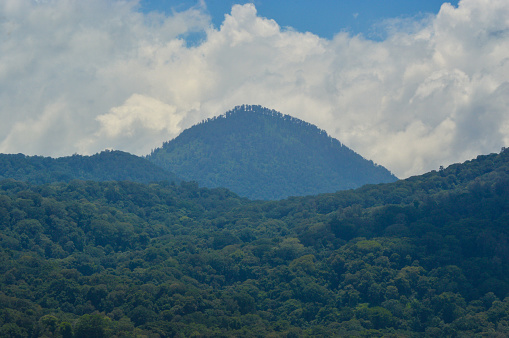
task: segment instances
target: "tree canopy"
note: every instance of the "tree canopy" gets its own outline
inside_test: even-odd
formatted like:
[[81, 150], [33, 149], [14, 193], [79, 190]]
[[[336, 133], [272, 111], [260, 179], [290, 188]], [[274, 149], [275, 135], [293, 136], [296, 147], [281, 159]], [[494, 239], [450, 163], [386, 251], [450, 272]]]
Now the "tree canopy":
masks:
[[175, 139], [165, 143], [162, 147], [154, 150], [147, 158], [161, 167], [174, 172], [183, 179], [197, 181], [202, 187], [225, 187], [240, 195], [253, 199], [269, 200], [331, 192], [359, 187], [365, 184], [394, 182], [398, 179], [386, 169], [367, 160], [315, 126], [303, 121], [260, 106], [250, 106], [244, 105], [236, 108], [220, 116], [207, 120], [184, 131]]
[[61, 182], [68, 182], [74, 179], [101, 181], [131, 181], [145, 183], [156, 181], [181, 181], [174, 174], [163, 169], [140, 157], [121, 151], [107, 151], [90, 156], [77, 155], [55, 158], [36, 156], [27, 156], [23, 154], [0, 154], [0, 179], [13, 179], [38, 184]]
[[284, 337], [307, 336], [505, 336], [509, 334], [509, 228], [509, 151], [485, 156], [438, 171], [388, 184], [370, 185], [354, 190], [274, 201], [250, 201], [222, 188], [202, 188], [195, 182], [169, 183], [99, 182], [76, 180], [62, 183], [38, 185], [9, 179], [0, 182], [0, 337], [118, 337], [263, 336]]

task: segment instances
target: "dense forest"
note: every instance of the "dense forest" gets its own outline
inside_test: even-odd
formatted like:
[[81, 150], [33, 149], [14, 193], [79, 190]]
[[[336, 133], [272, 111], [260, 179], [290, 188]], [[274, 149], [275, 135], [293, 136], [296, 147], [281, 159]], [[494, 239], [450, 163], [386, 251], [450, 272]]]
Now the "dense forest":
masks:
[[155, 150], [146, 158], [165, 169], [174, 172], [185, 180], [194, 181], [205, 187], [225, 187], [238, 194], [253, 199], [273, 200], [294, 196], [301, 196], [357, 188], [365, 184], [394, 182], [398, 179], [385, 168], [365, 159], [315, 126], [303, 121], [260, 106], [243, 105], [237, 107], [223, 115], [207, 120], [184, 131], [175, 139], [165, 143], [162, 147]]
[[61, 182], [68, 182], [74, 179], [101, 181], [130, 181], [144, 183], [167, 180], [172, 181], [180, 181], [176, 175], [163, 169], [140, 157], [121, 151], [105, 151], [91, 156], [76, 155], [56, 158], [37, 156], [27, 156], [23, 154], [0, 154], [0, 179], [13, 179], [38, 184]]
[[201, 188], [194, 182], [170, 183], [97, 182], [77, 180], [61, 183], [39, 185], [8, 179], [0, 182], [0, 337], [281, 337], [336, 336], [403, 337], [474, 336], [506, 337], [509, 330], [509, 150], [393, 183], [370, 185], [354, 190], [274, 201], [250, 201], [222, 188]]

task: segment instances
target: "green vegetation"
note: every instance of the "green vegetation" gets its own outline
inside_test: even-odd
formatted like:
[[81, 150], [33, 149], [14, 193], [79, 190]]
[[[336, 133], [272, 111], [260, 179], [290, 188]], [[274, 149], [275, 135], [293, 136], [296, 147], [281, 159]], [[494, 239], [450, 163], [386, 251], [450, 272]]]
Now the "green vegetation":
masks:
[[240, 195], [253, 199], [273, 200], [294, 196], [302, 196], [355, 188], [368, 184], [393, 182], [398, 179], [386, 169], [363, 158], [315, 126], [298, 119], [258, 106], [239, 106], [222, 116], [207, 120], [181, 133], [178, 137], [152, 152], [147, 158], [159, 166], [175, 173], [185, 180], [198, 182], [202, 187], [225, 187]]
[[21, 154], [0, 154], [0, 179], [13, 179], [38, 184], [61, 182], [68, 182], [74, 179], [101, 181], [131, 181], [143, 183], [166, 180], [171, 181], [180, 181], [175, 175], [151, 163], [145, 159], [120, 151], [105, 151], [91, 156], [72, 155], [68, 157], [54, 158], [38, 156], [28, 156]]
[[80, 180], [48, 185], [34, 185], [13, 180], [0, 181], [0, 337], [224, 337], [375, 336], [508, 336], [509, 327], [509, 150], [394, 183], [365, 186], [356, 190], [268, 202], [252, 202], [223, 189], [199, 188], [196, 183], [179, 183], [85, 182]]

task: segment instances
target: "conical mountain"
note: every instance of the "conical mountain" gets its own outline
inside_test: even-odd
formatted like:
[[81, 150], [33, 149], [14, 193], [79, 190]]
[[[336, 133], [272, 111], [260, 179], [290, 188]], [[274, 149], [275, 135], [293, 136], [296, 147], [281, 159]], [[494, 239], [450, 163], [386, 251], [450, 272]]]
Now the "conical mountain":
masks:
[[149, 160], [165, 169], [175, 173], [185, 180], [193, 180], [206, 187], [225, 187], [240, 195], [253, 199], [274, 199], [322, 193], [354, 188], [371, 183], [386, 183], [396, 181], [396, 177], [383, 167], [365, 159], [315, 126], [303, 121], [260, 106], [243, 105], [237, 107], [223, 115], [204, 121], [184, 131], [177, 137], [155, 150], [148, 156]]

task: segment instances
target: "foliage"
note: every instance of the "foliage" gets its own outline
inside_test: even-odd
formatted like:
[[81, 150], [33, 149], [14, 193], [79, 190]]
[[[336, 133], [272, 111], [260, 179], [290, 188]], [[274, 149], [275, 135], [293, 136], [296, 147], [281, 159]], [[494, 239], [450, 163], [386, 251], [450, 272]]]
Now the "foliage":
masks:
[[19, 337], [111, 337], [270, 336], [274, 337], [335, 336], [507, 336], [509, 332], [509, 157], [508, 151], [478, 158], [460, 165], [393, 183], [367, 186], [354, 190], [268, 202], [246, 200], [224, 189], [200, 188], [195, 182], [142, 184], [130, 182], [87, 182], [76, 180], [67, 183], [37, 185], [11, 180], [0, 181], [0, 336]]
[[21, 154], [0, 154], [0, 179], [14, 179], [39, 184], [58, 182], [68, 182], [74, 179], [102, 181], [131, 181], [145, 183], [157, 181], [180, 181], [175, 175], [151, 163], [145, 159], [120, 151], [104, 151], [92, 156], [73, 155], [68, 157], [54, 158], [38, 156], [28, 156]]
[[298, 119], [258, 106], [240, 106], [223, 115], [203, 122], [181, 133], [178, 137], [152, 152], [148, 159], [166, 169], [174, 172], [186, 180], [193, 180], [206, 187], [225, 187], [240, 195], [253, 199], [279, 199], [291, 196], [301, 196], [357, 188], [365, 184], [394, 182], [396, 178], [388, 170], [365, 159], [315, 126]]

